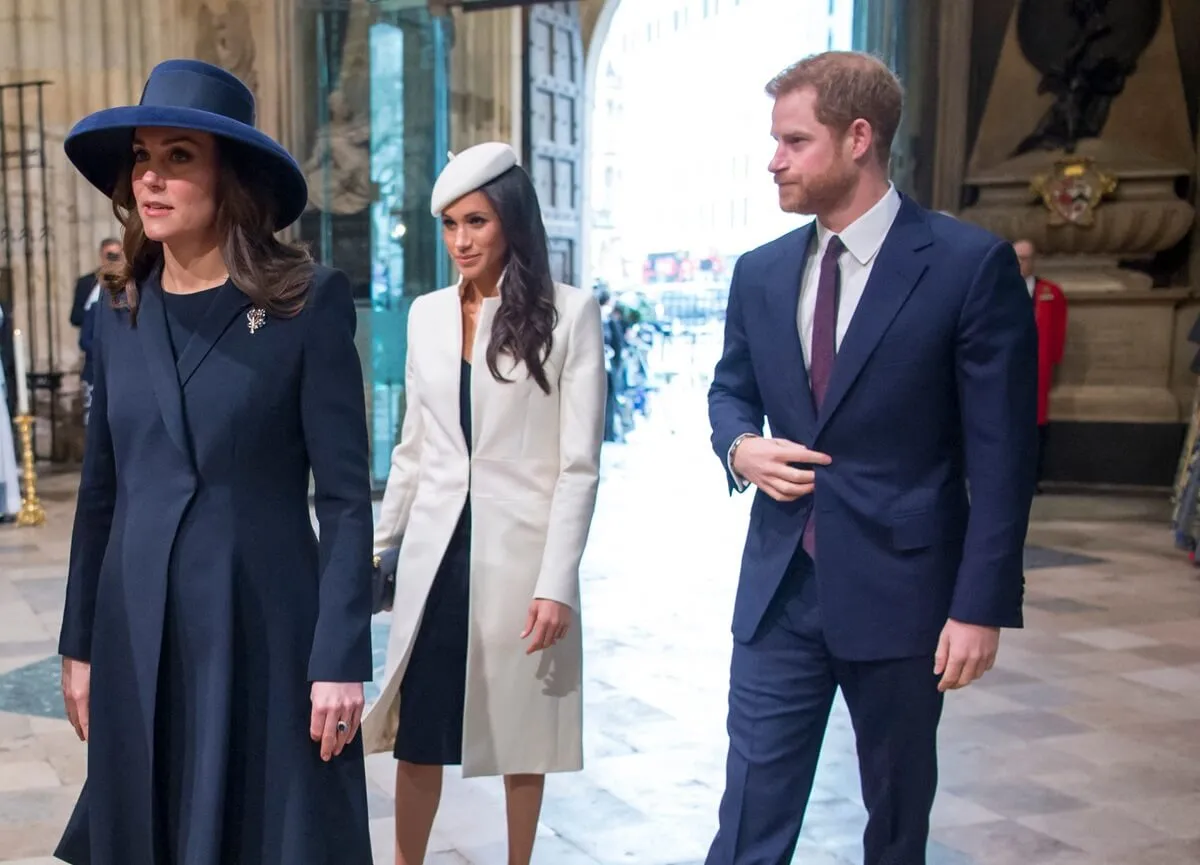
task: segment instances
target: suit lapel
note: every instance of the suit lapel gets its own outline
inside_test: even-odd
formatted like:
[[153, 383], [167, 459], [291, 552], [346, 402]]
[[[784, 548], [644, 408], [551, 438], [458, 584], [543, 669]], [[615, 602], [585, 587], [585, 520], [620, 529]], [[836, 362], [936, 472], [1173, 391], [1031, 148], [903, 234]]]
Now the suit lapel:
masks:
[[848, 327], [837, 354], [828, 389], [819, 415], [816, 435], [820, 433], [850, 389], [893, 320], [927, 268], [932, 236], [920, 208], [905, 196], [900, 210], [876, 258], [862, 297]]
[[230, 325], [240, 314], [251, 306], [251, 300], [230, 282], [216, 289], [216, 294], [195, 332], [180, 355], [178, 363], [178, 379], [180, 388], [185, 387], [192, 376]]
[[795, 395], [801, 421], [809, 429], [814, 421], [813, 402], [798, 327], [798, 312], [803, 275], [815, 229], [815, 222], [792, 234], [792, 240], [771, 267], [766, 276], [767, 311], [770, 319], [768, 323], [778, 360], [778, 367], [787, 393]]
[[141, 285], [136, 331], [147, 360], [147, 368], [160, 411], [169, 437], [183, 455], [191, 462], [191, 452], [185, 427], [181, 399], [181, 390], [169, 336], [158, 271], [154, 271]]

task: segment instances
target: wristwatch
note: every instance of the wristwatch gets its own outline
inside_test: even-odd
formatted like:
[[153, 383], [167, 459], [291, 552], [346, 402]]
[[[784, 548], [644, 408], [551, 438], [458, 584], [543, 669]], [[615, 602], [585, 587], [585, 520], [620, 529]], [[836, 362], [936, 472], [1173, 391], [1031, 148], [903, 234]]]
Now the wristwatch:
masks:
[[733, 479], [736, 487], [739, 492], [743, 491], [747, 488], [748, 484], [745, 478], [739, 475], [734, 468], [734, 457], [737, 449], [743, 441], [749, 438], [755, 438], [759, 437], [757, 433], [748, 432], [739, 435], [735, 438], [728, 451], [726, 464], [730, 475]]
[[736, 437], [730, 447], [728, 454], [728, 461], [730, 469], [732, 470], [734, 457], [737, 449], [746, 438], [758, 437], [756, 433], [748, 432], [747, 433], [743, 433]]

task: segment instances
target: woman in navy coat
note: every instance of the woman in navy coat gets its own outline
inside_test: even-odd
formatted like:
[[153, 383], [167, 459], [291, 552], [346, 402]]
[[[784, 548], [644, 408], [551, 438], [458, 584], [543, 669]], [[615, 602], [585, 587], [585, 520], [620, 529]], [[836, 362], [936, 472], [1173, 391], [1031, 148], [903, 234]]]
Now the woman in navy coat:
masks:
[[[55, 855], [79, 865], [369, 865], [371, 860], [360, 724], [364, 681], [371, 679], [370, 586], [372, 531], [363, 382], [354, 343], [355, 311], [345, 275], [313, 265], [306, 252], [273, 236], [299, 216], [308, 197], [302, 174], [286, 150], [255, 129], [251, 91], [228, 72], [196, 61], [174, 60], [154, 68], [138, 106], [107, 110], [80, 121], [66, 140], [67, 155], [86, 178], [110, 197], [123, 224], [128, 280], [97, 305], [94, 395], [75, 523], [60, 646], [67, 714], [89, 747], [87, 784]], [[309, 470], [314, 479], [319, 542], [309, 516]]]

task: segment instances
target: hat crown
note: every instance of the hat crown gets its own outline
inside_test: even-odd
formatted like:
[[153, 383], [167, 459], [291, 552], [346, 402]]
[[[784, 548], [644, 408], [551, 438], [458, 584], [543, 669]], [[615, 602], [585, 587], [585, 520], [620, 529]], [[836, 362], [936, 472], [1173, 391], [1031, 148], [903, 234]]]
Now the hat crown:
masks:
[[196, 60], [175, 59], [161, 62], [152, 71], [145, 85], [139, 104], [145, 107], [182, 108], [199, 110], [219, 115], [253, 127], [256, 120], [255, 98], [248, 87], [233, 74], [217, 66]]

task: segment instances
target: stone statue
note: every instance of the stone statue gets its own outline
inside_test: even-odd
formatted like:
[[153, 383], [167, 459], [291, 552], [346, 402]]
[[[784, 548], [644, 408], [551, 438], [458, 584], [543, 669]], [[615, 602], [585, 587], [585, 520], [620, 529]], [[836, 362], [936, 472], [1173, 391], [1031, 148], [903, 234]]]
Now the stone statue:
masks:
[[258, 97], [258, 81], [255, 66], [256, 50], [249, 10], [241, 0], [230, 0], [224, 12], [215, 13], [206, 2], [201, 4], [198, 15], [198, 28], [195, 52], [197, 58], [221, 67], [235, 75]]
[[329, 94], [327, 101], [329, 112], [328, 123], [317, 131], [311, 155], [303, 166], [309, 188], [309, 202], [311, 207], [324, 212], [338, 214], [351, 214], [363, 211], [372, 201], [372, 187], [370, 173], [370, 125], [368, 119], [355, 117], [343, 93], [338, 89]]
[[1034, 129], [1018, 146], [1012, 156], [1035, 150], [1059, 150], [1073, 154], [1080, 139], [1099, 137], [1107, 120], [1112, 100], [1121, 93], [1139, 58], [1159, 28], [1162, 11], [1162, 0], [1020, 0], [1017, 23], [1018, 42], [1024, 55], [1042, 75], [1037, 93], [1050, 93], [1056, 98]]

